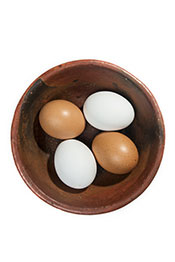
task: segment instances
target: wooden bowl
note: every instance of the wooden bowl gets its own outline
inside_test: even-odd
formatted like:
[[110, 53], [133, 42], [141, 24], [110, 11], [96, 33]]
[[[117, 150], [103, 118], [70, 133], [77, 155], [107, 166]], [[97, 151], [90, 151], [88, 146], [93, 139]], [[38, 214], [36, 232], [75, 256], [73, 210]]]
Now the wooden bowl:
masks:
[[[148, 187], [155, 175], [160, 164], [163, 155], [165, 134], [162, 116], [156, 100], [146, 86], [136, 78], [125, 70], [115, 65], [106, 62], [94, 60], [81, 60], [67, 63], [57, 66], [44, 73], [33, 82], [26, 91], [19, 102], [14, 115], [11, 132], [11, 138], [12, 150], [15, 162], [19, 172], [25, 182], [34, 193], [49, 204], [57, 208], [74, 213], [85, 214], [95, 214], [108, 212], [119, 208], [129, 203], [137, 197]], [[103, 90], [109, 90], [120, 94], [125, 97], [131, 102], [135, 109], [136, 114], [134, 122], [127, 128], [121, 131], [134, 141], [139, 151], [140, 158], [137, 167], [130, 173], [122, 176], [109, 173], [99, 166], [97, 176], [93, 184], [83, 190], [78, 190], [72, 189], [63, 184], [56, 174], [53, 163], [53, 158], [56, 147], [62, 141], [48, 136], [41, 128], [38, 119], [39, 112], [43, 105], [52, 100], [57, 99], [63, 99], [71, 101], [81, 109], [86, 98], [91, 94]], [[91, 144], [93, 139], [100, 131], [86, 123], [86, 129], [77, 139], [81, 141], [91, 148]]]

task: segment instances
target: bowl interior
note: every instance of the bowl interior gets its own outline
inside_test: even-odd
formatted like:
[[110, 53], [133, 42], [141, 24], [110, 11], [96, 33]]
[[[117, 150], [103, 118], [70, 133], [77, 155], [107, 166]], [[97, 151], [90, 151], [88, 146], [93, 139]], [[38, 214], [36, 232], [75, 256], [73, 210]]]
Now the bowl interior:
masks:
[[[71, 212], [89, 214], [106, 212], [121, 207], [136, 198], [149, 184], [153, 178], [158, 168], [162, 155], [164, 140], [164, 131], [160, 112], [154, 99], [141, 83], [128, 73], [118, 67], [100, 62], [94, 61], [84, 61], [58, 66], [50, 70], [37, 79], [30, 87], [24, 95], [19, 104], [13, 126], [12, 135], [12, 146], [15, 159], [19, 170], [23, 178], [32, 190], [43, 199], [54, 206]], [[63, 99], [68, 100], [76, 104], [81, 109], [86, 98], [91, 94], [103, 90], [108, 90], [120, 94], [129, 100], [135, 109], [135, 119], [129, 127], [121, 131], [133, 140], [138, 149], [140, 157], [137, 167], [130, 173], [122, 176], [111, 174], [98, 166], [98, 174], [93, 184], [84, 190], [75, 190], [68, 187], [62, 183], [56, 174], [53, 163], [53, 158], [56, 147], [62, 140], [55, 139], [49, 136], [41, 129], [38, 118], [39, 112], [43, 105], [48, 102], [55, 99]], [[80, 136], [76, 138], [84, 143], [90, 148], [93, 139], [100, 131], [86, 123], [86, 129]]]

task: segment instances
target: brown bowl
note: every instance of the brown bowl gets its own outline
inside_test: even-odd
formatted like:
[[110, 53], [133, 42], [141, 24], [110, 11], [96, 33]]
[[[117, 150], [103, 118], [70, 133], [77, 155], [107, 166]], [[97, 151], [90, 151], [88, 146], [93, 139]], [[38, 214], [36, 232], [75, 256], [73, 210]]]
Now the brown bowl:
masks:
[[[20, 174], [25, 182], [34, 193], [49, 204], [57, 208], [74, 213], [85, 214], [95, 214], [108, 212], [119, 208], [129, 203], [137, 197], [148, 187], [155, 175], [160, 164], [163, 155], [165, 134], [162, 116], [157, 103], [154, 97], [144, 84], [132, 75], [123, 69], [115, 65], [106, 62], [94, 60], [81, 60], [67, 63], [54, 67], [40, 76], [31, 84], [22, 97], [16, 109], [12, 125], [11, 136], [12, 151], [16, 165]], [[131, 102], [135, 109], [136, 114], [134, 122], [127, 128], [121, 131], [134, 141], [139, 151], [140, 158], [137, 166], [131, 173], [122, 176], [109, 173], [99, 166], [97, 176], [93, 184], [83, 190], [75, 190], [68, 187], [62, 183], [56, 174], [53, 163], [54, 151], [61, 140], [55, 139], [47, 135], [41, 128], [38, 119], [39, 112], [43, 105], [52, 100], [57, 99], [63, 99], [71, 101], [81, 108], [86, 98], [91, 94], [103, 90], [109, 90], [120, 94], [125, 97]], [[100, 131], [87, 124], [86, 129], [77, 139], [83, 142], [90, 147], [93, 139]]]

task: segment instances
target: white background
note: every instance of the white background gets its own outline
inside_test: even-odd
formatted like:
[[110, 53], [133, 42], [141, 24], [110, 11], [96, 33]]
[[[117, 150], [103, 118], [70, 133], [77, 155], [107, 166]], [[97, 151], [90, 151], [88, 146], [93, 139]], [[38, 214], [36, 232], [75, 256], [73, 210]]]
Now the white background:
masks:
[[[20, 262], [37, 261], [107, 261], [132, 262], [162, 261], [175, 262], [175, 256], [174, 246], [175, 240], [175, 170], [174, 166], [175, 160], [175, 98], [174, 94], [175, 60], [175, 14], [174, 1], [141, 0], [102, 1], [95, 0], [82, 1], [71, 0], [73, 1], [32, 0], [28, 1], [20, 0], [11, 1], [5, 0], [0, 3], [0, 25], [1, 29], [0, 68], [1, 75], [0, 94], [1, 99], [0, 106], [1, 121], [0, 128], [0, 158], [1, 168], [0, 199], [1, 203], [0, 228], [0, 261], [5, 262], [16, 261]], [[25, 90], [33, 80], [46, 70], [61, 63], [78, 59], [87, 59], [89, 58], [105, 60], [123, 67], [144, 82], [154, 94], [158, 102], [164, 117], [166, 129], [166, 145], [164, 157], [158, 173], [151, 185], [139, 198], [120, 210], [102, 215], [90, 216], [73, 215], [56, 209], [48, 205], [33, 194], [22, 180], [15, 167], [11, 152], [10, 141], [10, 129], [14, 111], [19, 99]]]

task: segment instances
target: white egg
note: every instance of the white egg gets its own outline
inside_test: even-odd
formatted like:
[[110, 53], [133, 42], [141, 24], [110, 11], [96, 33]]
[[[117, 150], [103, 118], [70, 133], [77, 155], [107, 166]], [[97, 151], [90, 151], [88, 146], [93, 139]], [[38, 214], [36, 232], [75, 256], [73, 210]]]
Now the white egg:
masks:
[[86, 100], [83, 107], [83, 111], [86, 119], [92, 126], [98, 129], [105, 131], [109, 131], [120, 130], [130, 125], [134, 118], [135, 114], [133, 107], [129, 101], [122, 96], [116, 93], [108, 91], [99, 91], [89, 96]]
[[62, 142], [59, 144], [56, 150], [54, 158], [54, 163], [57, 174], [62, 181], [64, 183], [70, 187], [77, 189], [82, 189], [87, 187], [92, 183], [95, 178], [97, 170], [97, 166], [96, 161], [93, 154], [89, 148], [86, 145], [79, 141], [74, 139], [70, 139]]

